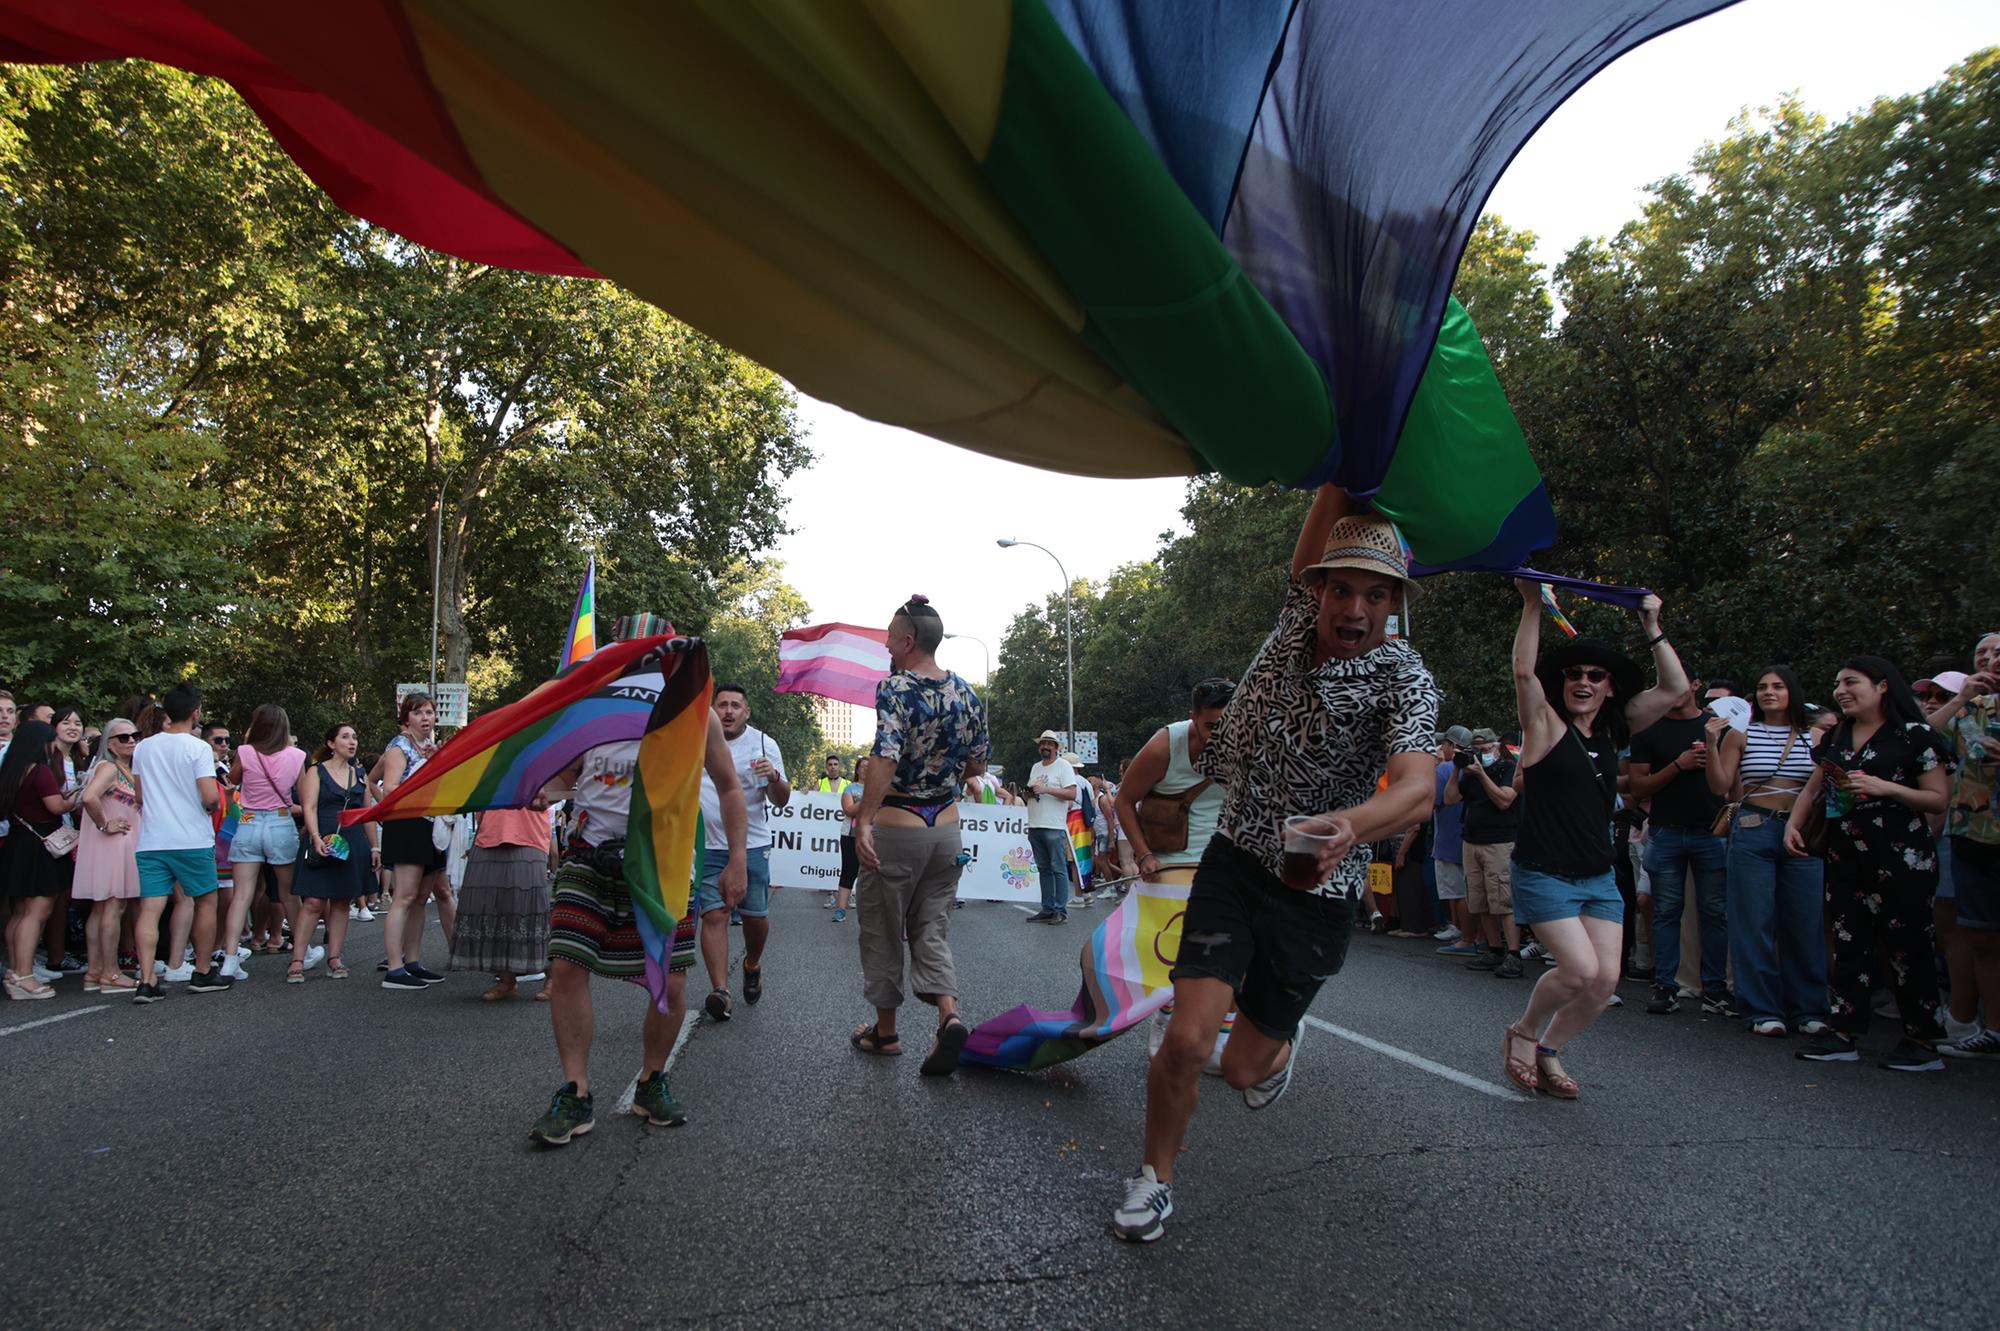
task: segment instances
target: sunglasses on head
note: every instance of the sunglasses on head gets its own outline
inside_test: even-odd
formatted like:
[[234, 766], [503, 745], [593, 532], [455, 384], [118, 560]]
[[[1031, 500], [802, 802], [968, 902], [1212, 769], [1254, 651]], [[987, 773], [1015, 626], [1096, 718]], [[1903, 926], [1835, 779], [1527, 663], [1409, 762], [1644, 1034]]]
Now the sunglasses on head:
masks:
[[1603, 668], [1591, 666], [1573, 666], [1564, 668], [1562, 677], [1571, 682], [1582, 680], [1592, 683], [1603, 682], [1609, 678], [1610, 672]]

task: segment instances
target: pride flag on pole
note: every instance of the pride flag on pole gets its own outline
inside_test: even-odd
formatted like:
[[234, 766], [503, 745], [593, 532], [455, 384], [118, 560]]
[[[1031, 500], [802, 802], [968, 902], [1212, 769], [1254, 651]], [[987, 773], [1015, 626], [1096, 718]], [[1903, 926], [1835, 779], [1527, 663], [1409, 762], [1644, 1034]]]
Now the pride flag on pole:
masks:
[[871, 629], [843, 623], [828, 623], [789, 630], [781, 635], [779, 650], [779, 677], [773, 691], [807, 693], [866, 707], [874, 707], [877, 686], [890, 672], [885, 629]]
[[1068, 1012], [1038, 1010], [1023, 1004], [978, 1024], [970, 1034], [961, 1058], [966, 1063], [1027, 1072], [1078, 1057], [1163, 1009], [1173, 997], [1170, 975], [1177, 952], [1190, 889], [1186, 884], [1140, 882], [1093, 932], [1081, 950], [1082, 988]]
[[558, 668], [558, 674], [567, 670], [578, 661], [591, 655], [597, 648], [595, 629], [595, 560], [592, 554], [577, 595], [568, 632]]

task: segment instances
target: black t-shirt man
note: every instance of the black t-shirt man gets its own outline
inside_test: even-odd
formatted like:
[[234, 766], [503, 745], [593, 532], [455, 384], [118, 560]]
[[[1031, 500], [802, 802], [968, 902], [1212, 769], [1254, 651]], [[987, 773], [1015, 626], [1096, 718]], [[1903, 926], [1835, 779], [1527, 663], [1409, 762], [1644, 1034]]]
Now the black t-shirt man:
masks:
[[[1457, 775], [1463, 804], [1462, 841], [1485, 845], [1512, 843], [1516, 840], [1519, 824], [1520, 799], [1504, 809], [1497, 806], [1488, 795], [1477, 770], [1468, 768]], [[1494, 785], [1503, 789], [1513, 784], [1517, 763], [1503, 754], [1482, 770]]]
[[[1705, 769], [1698, 766], [1676, 775], [1651, 795], [1651, 822], [1659, 825], [1707, 832], [1724, 801], [1710, 792]], [[1680, 755], [1695, 745], [1706, 743], [1705, 715], [1682, 719], [1669, 716], [1633, 736], [1630, 759], [1636, 764], [1645, 764], [1655, 773], [1665, 771]]]

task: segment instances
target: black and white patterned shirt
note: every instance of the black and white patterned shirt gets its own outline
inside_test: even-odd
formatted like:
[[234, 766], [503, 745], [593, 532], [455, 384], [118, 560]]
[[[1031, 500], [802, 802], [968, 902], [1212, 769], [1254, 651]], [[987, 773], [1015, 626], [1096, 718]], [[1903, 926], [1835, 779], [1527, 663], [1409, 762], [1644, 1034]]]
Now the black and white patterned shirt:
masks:
[[[1433, 751], [1439, 711], [1437, 688], [1417, 652], [1405, 642], [1390, 640], [1355, 660], [1332, 659], [1313, 667], [1318, 605], [1304, 580], [1292, 578], [1275, 629], [1257, 653], [1195, 766], [1228, 789], [1217, 830], [1277, 874], [1282, 866], [1282, 821], [1289, 816], [1322, 814], [1355, 807], [1371, 797], [1391, 755]], [[1366, 886], [1369, 846], [1357, 846], [1338, 864], [1331, 882], [1314, 890], [1316, 895], [1354, 899]]]

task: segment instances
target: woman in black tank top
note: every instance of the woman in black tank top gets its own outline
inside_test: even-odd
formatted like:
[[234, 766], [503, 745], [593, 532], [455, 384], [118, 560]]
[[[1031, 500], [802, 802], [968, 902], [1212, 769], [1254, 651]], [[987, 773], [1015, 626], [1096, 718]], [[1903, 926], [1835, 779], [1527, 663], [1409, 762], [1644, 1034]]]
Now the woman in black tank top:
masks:
[[1516, 580], [1523, 604], [1512, 657], [1523, 746], [1519, 771], [1522, 816], [1512, 858], [1512, 890], [1516, 917], [1558, 961], [1537, 983], [1524, 1014], [1502, 1036], [1505, 1074], [1519, 1087], [1566, 1099], [1578, 1098], [1579, 1085], [1563, 1071], [1558, 1052], [1603, 1011], [1619, 979], [1624, 908], [1613, 874], [1612, 816], [1617, 804], [1618, 752], [1632, 732], [1649, 726], [1677, 704], [1690, 688], [1685, 671], [1659, 626], [1660, 599], [1647, 592], [1636, 611], [1654, 661], [1658, 683], [1645, 691], [1639, 667], [1609, 644], [1582, 638], [1540, 655], [1541, 588], [1534, 580]]

